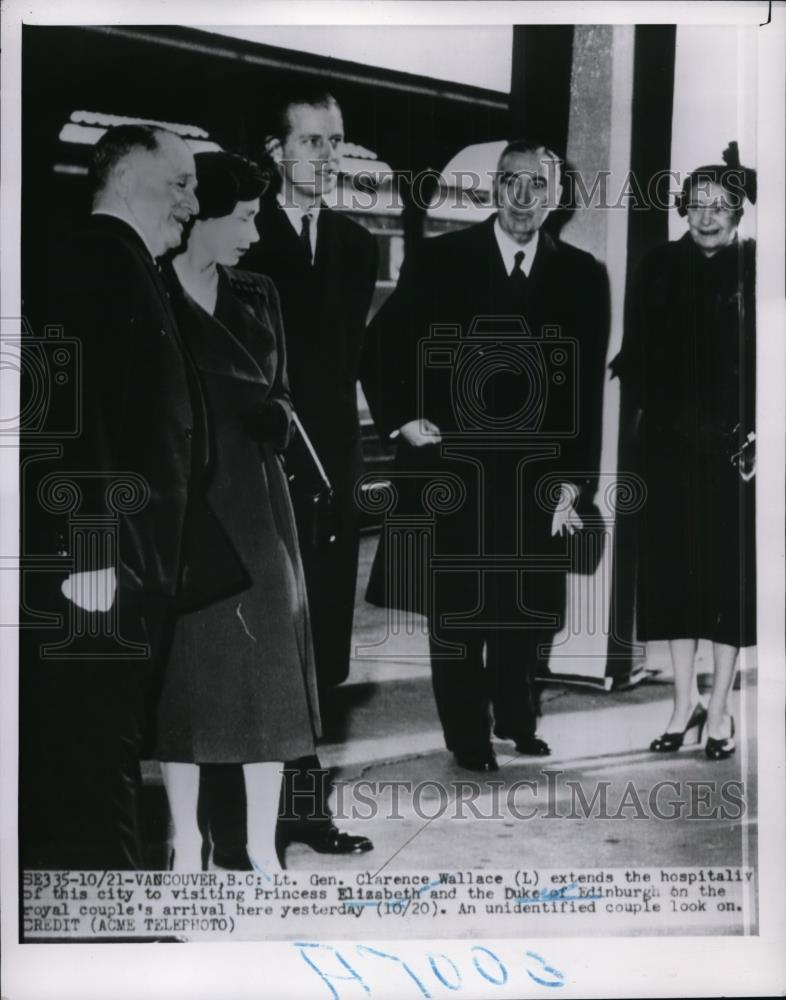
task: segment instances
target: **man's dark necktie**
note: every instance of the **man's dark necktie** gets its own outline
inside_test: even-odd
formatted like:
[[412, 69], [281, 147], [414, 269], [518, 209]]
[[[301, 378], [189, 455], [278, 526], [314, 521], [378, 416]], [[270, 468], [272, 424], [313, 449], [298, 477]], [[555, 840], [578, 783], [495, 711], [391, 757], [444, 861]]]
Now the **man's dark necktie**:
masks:
[[310, 224], [312, 217], [310, 213], [306, 213], [302, 216], [301, 225], [300, 239], [307, 257], [309, 264], [313, 264], [313, 250], [311, 240]]
[[526, 274], [522, 269], [522, 265], [525, 255], [523, 251], [517, 251], [514, 257], [514, 266], [510, 274], [509, 279], [514, 295], [524, 297], [526, 293], [528, 282], [528, 278]]

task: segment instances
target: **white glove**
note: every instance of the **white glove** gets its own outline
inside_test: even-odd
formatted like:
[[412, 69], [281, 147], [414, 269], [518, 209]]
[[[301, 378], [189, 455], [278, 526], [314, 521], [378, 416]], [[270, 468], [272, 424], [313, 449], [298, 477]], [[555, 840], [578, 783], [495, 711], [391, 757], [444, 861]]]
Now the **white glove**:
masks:
[[399, 432], [406, 442], [413, 447], [419, 448], [428, 445], [438, 444], [442, 441], [440, 429], [430, 421], [426, 419], [416, 419], [407, 423], [400, 428]]
[[69, 575], [62, 583], [61, 590], [65, 597], [81, 609], [91, 612], [108, 612], [113, 604], [117, 586], [115, 569], [110, 567], [106, 569], [76, 573]]
[[575, 504], [578, 499], [578, 490], [573, 484], [562, 483], [560, 487], [560, 493], [556, 508], [553, 516], [551, 532], [552, 536], [559, 534], [563, 535], [566, 531], [570, 535], [583, 527], [583, 521], [575, 510]]

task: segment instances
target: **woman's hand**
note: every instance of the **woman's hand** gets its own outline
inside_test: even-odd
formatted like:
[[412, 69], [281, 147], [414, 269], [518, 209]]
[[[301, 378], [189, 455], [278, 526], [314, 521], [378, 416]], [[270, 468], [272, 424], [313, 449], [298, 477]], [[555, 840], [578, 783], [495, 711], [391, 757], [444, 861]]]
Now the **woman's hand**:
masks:
[[289, 406], [276, 398], [265, 401], [256, 412], [244, 415], [243, 419], [248, 433], [259, 442], [271, 444], [276, 450], [284, 450], [290, 442], [293, 432]]
[[110, 610], [114, 601], [117, 586], [115, 569], [111, 567], [104, 569], [70, 574], [61, 585], [61, 591], [66, 598], [83, 610], [90, 612], [106, 612]]
[[744, 482], [748, 482], [755, 477], [756, 465], [755, 453], [749, 462], [746, 463], [740, 462], [739, 469], [740, 477]]
[[732, 464], [736, 466], [741, 478], [744, 482], [748, 482], [755, 476], [756, 464], [756, 448], [755, 444], [756, 438], [755, 432], [750, 432], [741, 448], [732, 457]]

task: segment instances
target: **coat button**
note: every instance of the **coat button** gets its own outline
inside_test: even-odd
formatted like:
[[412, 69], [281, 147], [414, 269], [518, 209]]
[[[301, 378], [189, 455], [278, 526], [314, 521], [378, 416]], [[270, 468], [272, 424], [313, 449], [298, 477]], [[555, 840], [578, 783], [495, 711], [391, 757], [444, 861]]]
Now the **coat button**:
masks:
[[191, 440], [193, 432], [191, 427], [187, 427], [184, 432], [186, 439]]

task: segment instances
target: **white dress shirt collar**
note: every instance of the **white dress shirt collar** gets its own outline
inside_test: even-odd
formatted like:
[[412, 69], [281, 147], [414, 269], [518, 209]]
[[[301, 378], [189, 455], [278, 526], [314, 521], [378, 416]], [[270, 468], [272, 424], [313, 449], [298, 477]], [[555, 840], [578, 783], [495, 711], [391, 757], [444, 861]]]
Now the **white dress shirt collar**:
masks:
[[278, 202], [296, 233], [300, 237], [303, 216], [307, 214], [311, 217], [309, 225], [312, 253], [316, 254], [318, 224], [318, 218], [321, 207], [319, 202], [312, 206], [307, 211], [298, 206], [286, 201], [282, 193], [278, 193], [277, 198]]
[[494, 223], [494, 233], [506, 272], [509, 276], [515, 267], [515, 254], [522, 251], [524, 255], [521, 266], [524, 273], [529, 276], [539, 244], [539, 232], [536, 232], [532, 239], [527, 243], [522, 245], [513, 240], [502, 228], [497, 217]]

